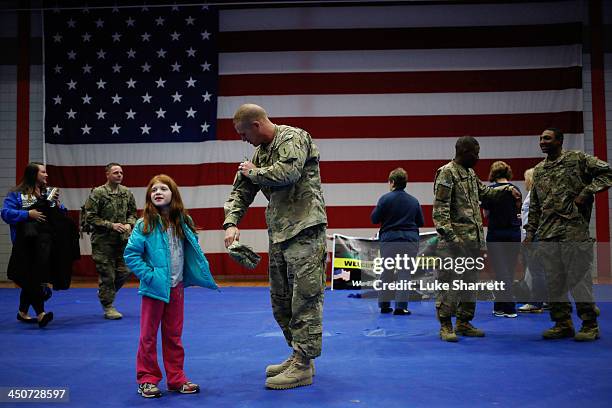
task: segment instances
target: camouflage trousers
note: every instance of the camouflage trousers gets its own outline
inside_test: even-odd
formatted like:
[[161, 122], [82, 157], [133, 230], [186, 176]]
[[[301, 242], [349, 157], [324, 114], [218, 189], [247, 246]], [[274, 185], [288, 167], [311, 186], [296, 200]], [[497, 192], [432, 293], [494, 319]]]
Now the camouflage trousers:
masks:
[[127, 242], [118, 234], [108, 234], [103, 235], [94, 235], [91, 240], [92, 246], [92, 257], [95, 264], [99, 279], [98, 281], [99, 285], [98, 296], [103, 307], [111, 306], [114, 302], [117, 291], [122, 287], [129, 277], [131, 272], [126, 266], [124, 260], [123, 255]]
[[269, 273], [271, 300], [274, 317], [282, 330], [288, 345], [296, 351], [309, 358], [315, 358], [321, 354], [322, 344], [322, 319], [325, 282], [326, 242], [325, 225], [318, 225], [303, 230], [296, 236], [286, 241], [274, 244], [270, 242], [269, 255]]
[[570, 292], [575, 302], [578, 316], [583, 320], [593, 320], [597, 318], [596, 306], [594, 302], [591, 272], [593, 260], [593, 242], [589, 240], [581, 242], [562, 242], [540, 241], [536, 253], [540, 260], [546, 276], [551, 320], [555, 321], [563, 321], [571, 319], [572, 307], [567, 293]]
[[[458, 320], [465, 321], [471, 321], [474, 317], [476, 305], [477, 293], [474, 291], [461, 291], [453, 288], [453, 281], [460, 280], [468, 284], [478, 282], [479, 275], [477, 269], [473, 268], [459, 273], [453, 270], [437, 270], [437, 280], [441, 283], [449, 283], [449, 290], [438, 290], [436, 297], [436, 304], [437, 316], [440, 321], [450, 319], [454, 314]], [[438, 255], [443, 258], [448, 257], [467, 257], [476, 258], [480, 256], [480, 250], [475, 248], [453, 248], [442, 249]]]

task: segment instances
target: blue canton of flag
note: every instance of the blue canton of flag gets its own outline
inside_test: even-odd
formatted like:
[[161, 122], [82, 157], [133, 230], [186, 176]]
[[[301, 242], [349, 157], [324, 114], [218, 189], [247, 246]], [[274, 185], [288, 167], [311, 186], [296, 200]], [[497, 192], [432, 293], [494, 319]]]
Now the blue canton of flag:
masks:
[[159, 7], [65, 10], [44, 11], [45, 41], [45, 134], [47, 143], [60, 144], [190, 142], [196, 142], [215, 139], [217, 109], [218, 63], [216, 40], [218, 29], [218, 11], [212, 7]]

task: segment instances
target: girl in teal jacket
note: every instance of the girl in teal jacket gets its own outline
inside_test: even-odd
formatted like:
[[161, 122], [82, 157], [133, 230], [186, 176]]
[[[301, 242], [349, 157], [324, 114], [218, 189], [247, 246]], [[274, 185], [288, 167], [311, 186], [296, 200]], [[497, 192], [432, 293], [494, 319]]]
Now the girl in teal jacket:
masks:
[[184, 286], [200, 286], [217, 290], [217, 286], [210, 272], [208, 262], [199, 245], [193, 222], [184, 208], [178, 187], [172, 178], [162, 174], [152, 178], [147, 187], [143, 217], [138, 220], [130, 237], [124, 253], [125, 263], [140, 280], [139, 294], [142, 295], [140, 340], [137, 355], [137, 371], [138, 393], [144, 398], [155, 398], [163, 395], [157, 385], [163, 379], [157, 360], [157, 334], [161, 323], [162, 351], [167, 380], [168, 390], [186, 394], [198, 393], [201, 388], [188, 380], [184, 372], [184, 351], [181, 340], [184, 315]]

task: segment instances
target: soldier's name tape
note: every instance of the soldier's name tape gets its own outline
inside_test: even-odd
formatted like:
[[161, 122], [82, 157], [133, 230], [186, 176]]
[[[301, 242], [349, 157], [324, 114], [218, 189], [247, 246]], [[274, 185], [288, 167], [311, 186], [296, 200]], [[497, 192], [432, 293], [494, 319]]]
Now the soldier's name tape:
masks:
[[485, 261], [484, 257], [450, 257], [422, 256], [413, 257], [405, 254], [400, 256], [399, 254], [394, 257], [379, 257], [375, 258], [371, 261], [351, 258], [334, 258], [334, 268], [341, 269], [353, 269], [370, 270], [377, 274], [381, 274], [386, 269], [404, 270], [414, 274], [419, 271], [432, 270], [444, 270], [453, 271], [460, 274], [470, 270], [483, 270], [485, 266]]

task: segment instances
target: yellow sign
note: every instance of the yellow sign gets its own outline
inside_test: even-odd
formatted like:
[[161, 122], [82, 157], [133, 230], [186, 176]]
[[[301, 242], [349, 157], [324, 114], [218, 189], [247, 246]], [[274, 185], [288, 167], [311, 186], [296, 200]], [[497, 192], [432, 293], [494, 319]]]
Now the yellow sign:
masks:
[[358, 269], [371, 270], [373, 266], [373, 261], [363, 261], [359, 259], [347, 258], [335, 258], [333, 267], [341, 269]]

